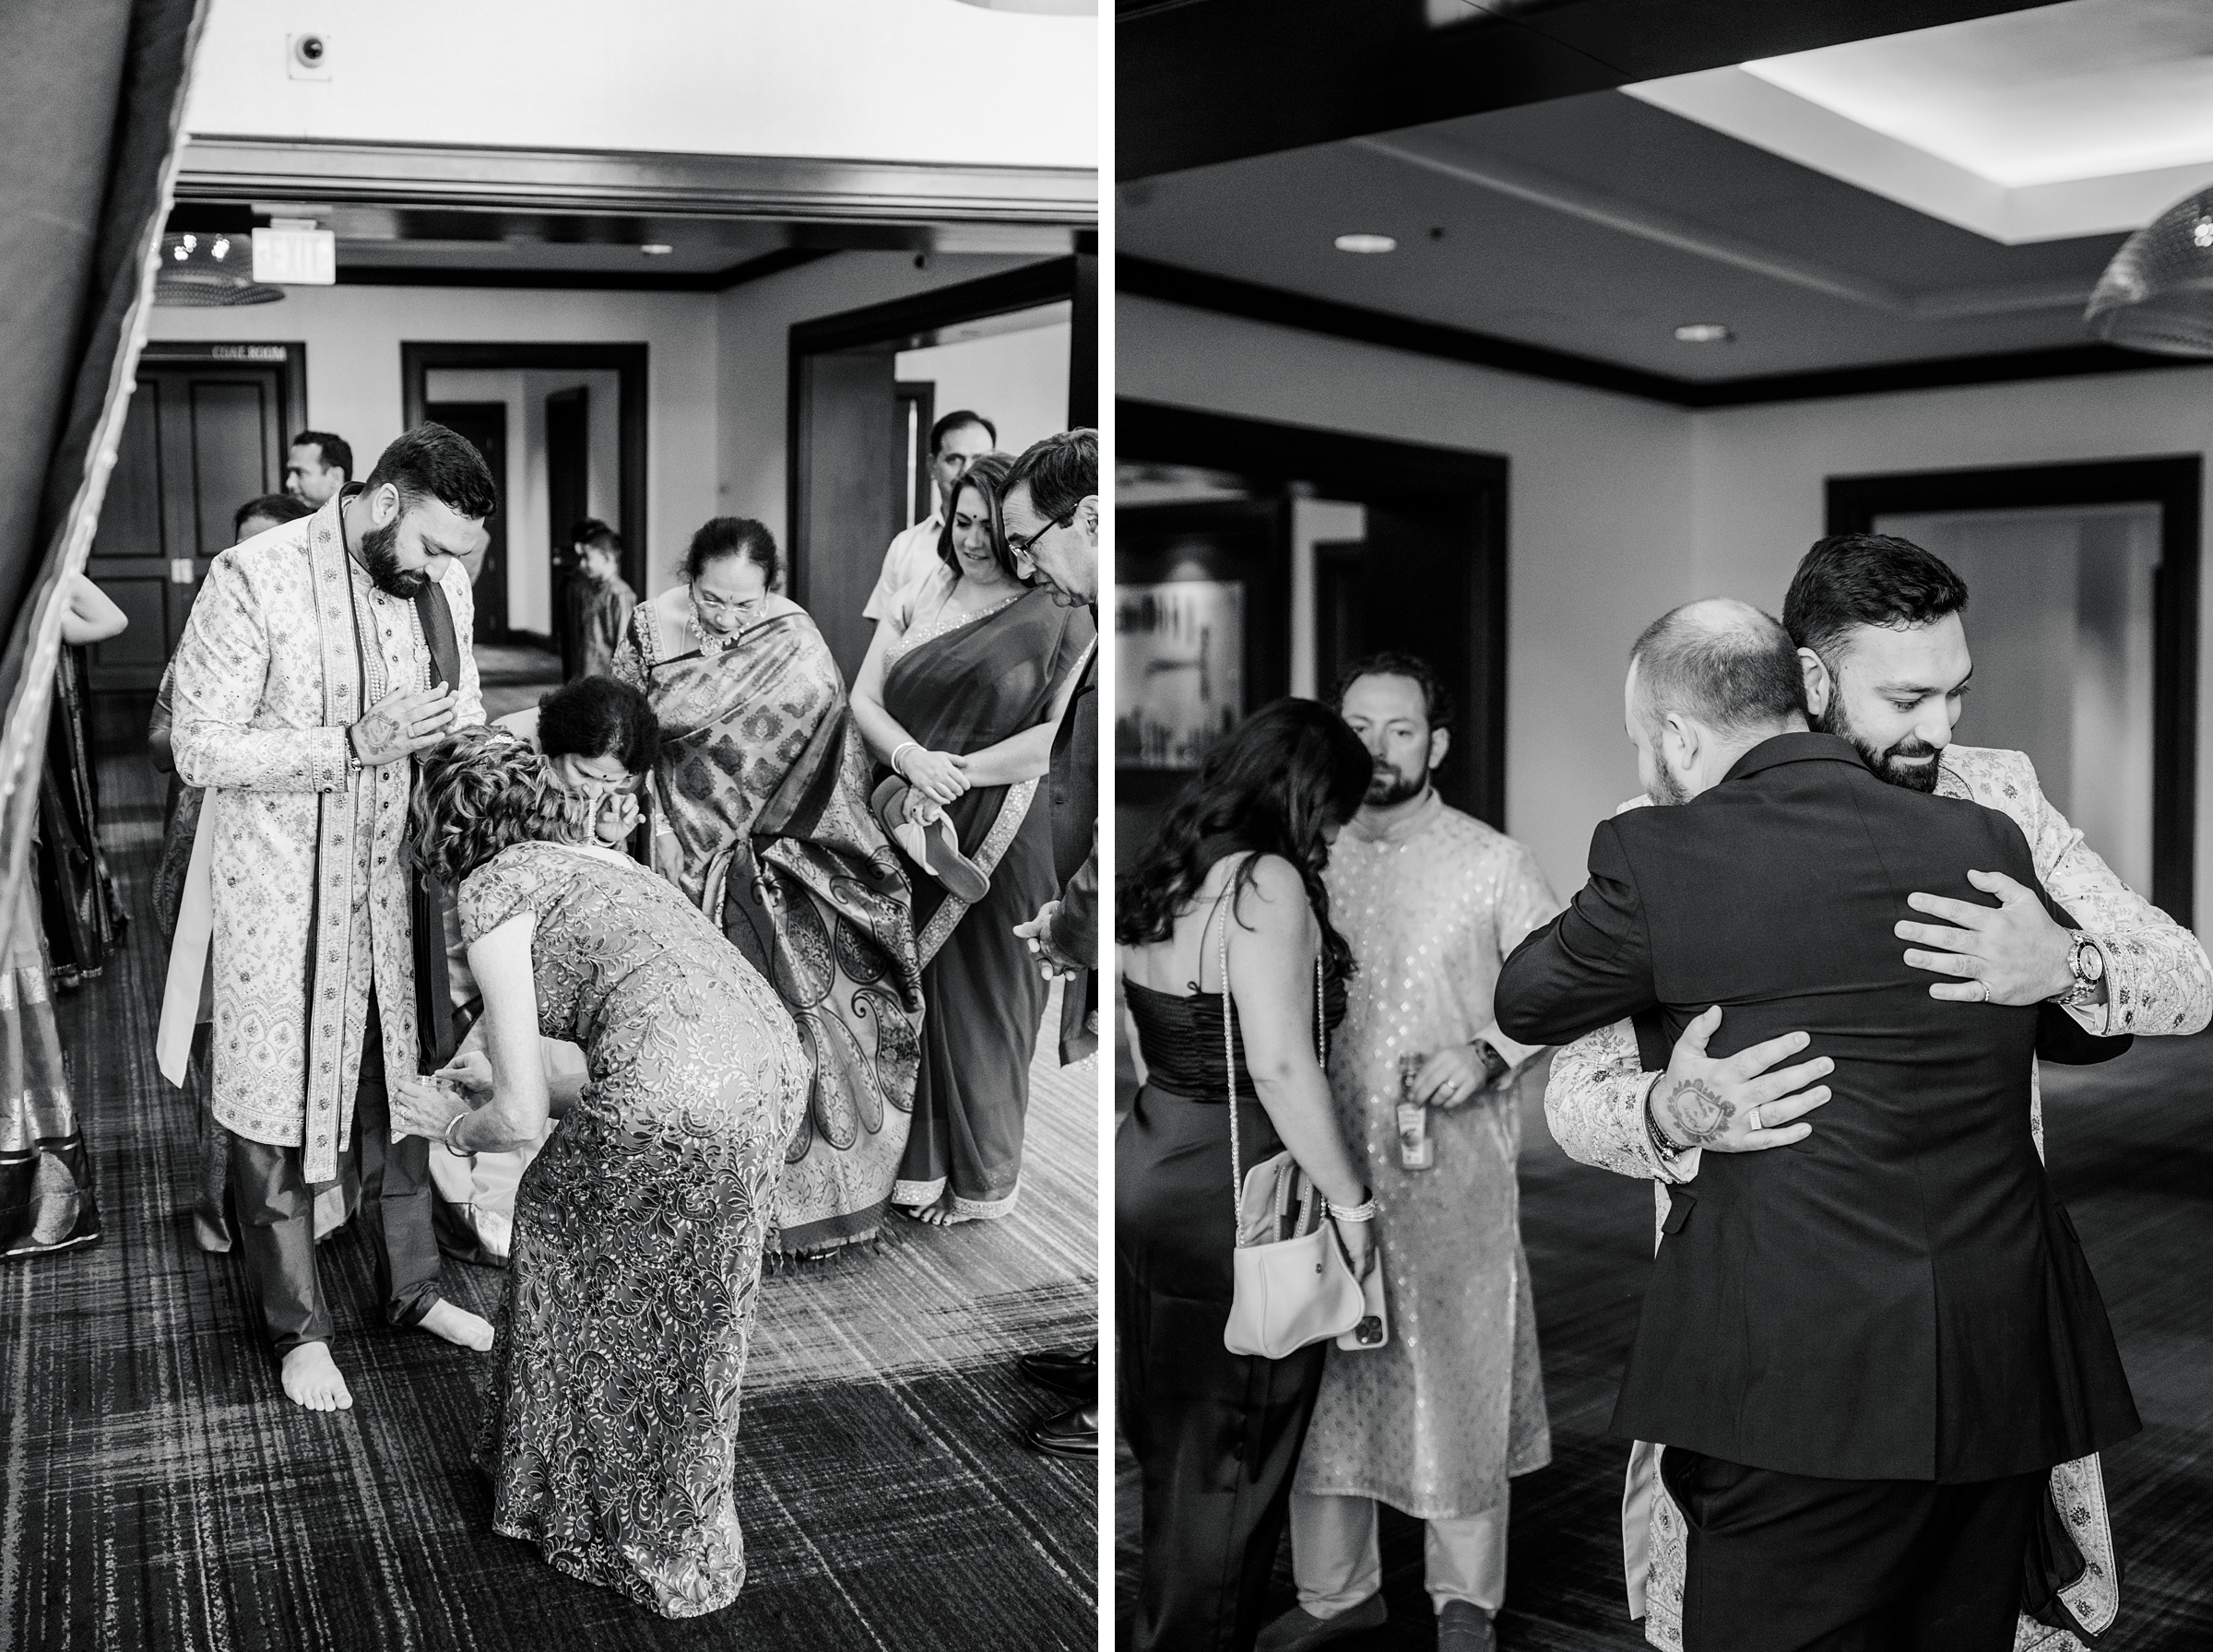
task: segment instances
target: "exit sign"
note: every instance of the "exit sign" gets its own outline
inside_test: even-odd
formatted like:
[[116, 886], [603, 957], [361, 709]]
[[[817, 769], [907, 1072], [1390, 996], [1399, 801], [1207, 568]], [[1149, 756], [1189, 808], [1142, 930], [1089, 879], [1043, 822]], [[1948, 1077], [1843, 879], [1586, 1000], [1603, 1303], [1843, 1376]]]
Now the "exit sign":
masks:
[[279, 285], [335, 285], [335, 234], [331, 230], [257, 228], [253, 231], [254, 280]]

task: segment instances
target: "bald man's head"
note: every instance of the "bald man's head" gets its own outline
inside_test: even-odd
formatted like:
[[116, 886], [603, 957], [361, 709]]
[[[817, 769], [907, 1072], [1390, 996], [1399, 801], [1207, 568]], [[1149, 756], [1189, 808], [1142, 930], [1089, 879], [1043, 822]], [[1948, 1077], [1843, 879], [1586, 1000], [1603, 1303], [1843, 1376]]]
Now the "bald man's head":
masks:
[[1729, 741], [1761, 738], [1802, 726], [1805, 709], [1802, 672], [1793, 644], [1779, 621], [1751, 605], [1731, 598], [1710, 598], [1682, 606], [1653, 622], [1639, 637], [1630, 653], [1631, 713], [1653, 728], [1672, 716], [1691, 718]]

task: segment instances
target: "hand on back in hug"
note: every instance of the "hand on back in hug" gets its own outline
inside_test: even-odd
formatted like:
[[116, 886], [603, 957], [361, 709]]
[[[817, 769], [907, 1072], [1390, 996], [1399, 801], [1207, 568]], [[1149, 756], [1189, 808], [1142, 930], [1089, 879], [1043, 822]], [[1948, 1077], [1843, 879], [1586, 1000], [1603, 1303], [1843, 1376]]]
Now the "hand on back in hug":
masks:
[[1707, 1045], [1722, 1021], [1722, 1009], [1715, 1005], [1687, 1025], [1672, 1051], [1668, 1068], [1651, 1088], [1648, 1103], [1651, 1120], [1663, 1139], [1680, 1150], [1698, 1148], [1731, 1153], [1761, 1150], [1804, 1140], [1813, 1130], [1802, 1118], [1831, 1098], [1828, 1087], [1814, 1082], [1834, 1069], [1828, 1056], [1781, 1068], [1776, 1064], [1802, 1053], [1811, 1041], [1804, 1032], [1780, 1035], [1722, 1058], [1710, 1057]]

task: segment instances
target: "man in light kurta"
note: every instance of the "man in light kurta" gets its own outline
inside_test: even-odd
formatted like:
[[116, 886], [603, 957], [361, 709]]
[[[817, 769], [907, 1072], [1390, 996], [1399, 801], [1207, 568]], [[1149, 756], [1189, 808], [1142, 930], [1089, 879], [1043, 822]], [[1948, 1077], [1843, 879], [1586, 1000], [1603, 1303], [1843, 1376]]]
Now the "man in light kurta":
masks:
[[[1377, 1540], [1378, 1502], [1426, 1521], [1426, 1577], [1445, 1652], [1487, 1651], [1504, 1589], [1509, 1479], [1551, 1460], [1532, 1296], [1519, 1229], [1517, 1073], [1540, 1050], [1505, 1038], [1491, 1013], [1492, 989], [1505, 955], [1560, 908], [1525, 847], [1440, 801], [1429, 780], [1450, 744], [1450, 700], [1429, 667], [1409, 656], [1380, 655], [1352, 668], [1338, 706], [1377, 761], [1367, 803], [1336, 843], [1326, 876], [1332, 918], [1356, 959], [1347, 1018], [1331, 1050], [1331, 1081], [1349, 1147], [1364, 1162], [1378, 1208], [1375, 1235], [1384, 1271], [1390, 1339], [1379, 1350], [1331, 1349], [1295, 1483], [1290, 1525], [1299, 1605], [1267, 1628], [1258, 1644], [1271, 1652], [1318, 1646], [1385, 1622]], [[1397, 1127], [1402, 1056], [1424, 1058], [1413, 1094], [1427, 1104], [1432, 1168], [1402, 1169]]]
[[[1817, 542], [1795, 575], [1783, 613], [1807, 674], [1809, 711], [1816, 728], [1852, 739], [1876, 773], [1895, 784], [1973, 801], [2012, 818], [2027, 840], [2039, 882], [2083, 929], [2062, 931], [2031, 902], [1986, 885], [2005, 901], [1971, 931], [1917, 926], [1921, 913], [1900, 912], [1908, 962], [1933, 971], [1945, 996], [2021, 1004], [2050, 998], [2092, 1035], [2173, 1035], [2199, 1032], [2213, 1016], [2213, 966], [2196, 938], [2124, 883], [2045, 796], [2026, 752], [1961, 746], [1950, 738], [1971, 663], [1961, 617], [1969, 594], [1949, 568], [1919, 547], [1888, 537], [1849, 535]], [[1664, 1150], [1650, 1109], [1663, 1107], [1678, 1082], [1705, 1082], [1732, 1106], [1757, 1071], [1706, 1061], [1695, 1026], [1668, 1056], [1641, 1047], [1637, 1031], [1622, 1021], [1559, 1050], [1544, 1100], [1549, 1127], [1572, 1159], [1655, 1182], [1655, 1245], [1669, 1207], [1668, 1184], [1695, 1181], [1703, 1150]], [[1644, 1618], [1648, 1641], [1667, 1652], [1681, 1652], [1686, 1535], [1683, 1516], [1658, 1478], [1658, 1447], [1640, 1442], [1632, 1450], [1624, 1503], [1624, 1557], [1630, 1616]], [[2101, 1634], [2117, 1614], [2120, 1584], [2100, 1461], [2093, 1456], [2053, 1469], [2050, 1493], [2085, 1563], [2058, 1600], [2084, 1630]], [[2017, 1652], [2063, 1652], [2081, 1644], [2065, 1626], [2023, 1616], [2017, 1630]], [[2099, 954], [2095, 986], [2081, 982], [2067, 961], [2087, 947]], [[2042, 1150], [2040, 1087], [2031, 1069], [2031, 1134]], [[1776, 1127], [1800, 1122], [1764, 1103]], [[1802, 1118], [1816, 1132], [1823, 1127], [1817, 1108]]]
[[234, 1136], [231, 1170], [246, 1260], [290, 1397], [313, 1410], [342, 1409], [351, 1398], [329, 1352], [331, 1320], [316, 1278], [309, 1183], [331, 1179], [349, 1147], [359, 1149], [364, 1218], [386, 1318], [471, 1347], [490, 1347], [490, 1326], [438, 1295], [427, 1141], [390, 1141], [384, 1079], [421, 1069], [408, 819], [413, 753], [483, 714], [470, 646], [471, 590], [459, 560], [481, 545], [494, 484], [474, 448], [444, 428], [426, 423], [394, 442], [363, 485], [348, 488], [312, 516], [274, 528], [225, 552], [213, 563], [177, 653], [172, 743], [180, 776], [207, 789], [191, 875], [212, 926], [214, 1117]]

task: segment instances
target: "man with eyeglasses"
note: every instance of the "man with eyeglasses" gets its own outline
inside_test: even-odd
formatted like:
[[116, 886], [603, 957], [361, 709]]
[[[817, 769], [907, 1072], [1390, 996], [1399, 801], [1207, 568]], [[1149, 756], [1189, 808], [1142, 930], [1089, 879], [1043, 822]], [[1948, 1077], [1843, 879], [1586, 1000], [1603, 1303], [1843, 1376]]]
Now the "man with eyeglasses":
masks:
[[928, 517], [899, 533], [887, 547], [880, 575], [863, 611], [865, 619], [877, 623], [893, 611], [900, 594], [917, 580], [939, 570], [938, 546], [952, 501], [970, 463], [997, 447], [996, 426], [980, 413], [964, 408], [940, 418], [931, 427], [929, 467], [938, 504]]
[[[1014, 931], [1027, 941], [1046, 979], [1063, 983], [1060, 1050], [1063, 1066], [1094, 1054], [1097, 1044], [1097, 892], [1096, 823], [1097, 730], [1095, 648], [1077, 665], [1081, 675], [1054, 738], [1049, 776], [1055, 860], [1062, 893]], [[1050, 591], [1057, 604], [1095, 608], [1098, 584], [1097, 434], [1080, 428], [1046, 438], [1022, 454], [1009, 473], [1000, 505], [1010, 550], [1020, 576]], [[1097, 1346], [1023, 1355], [1020, 1366], [1032, 1379], [1075, 1402], [1071, 1408], [1031, 1422], [1024, 1433], [1034, 1448], [1055, 1455], [1092, 1457], [1098, 1449]]]

